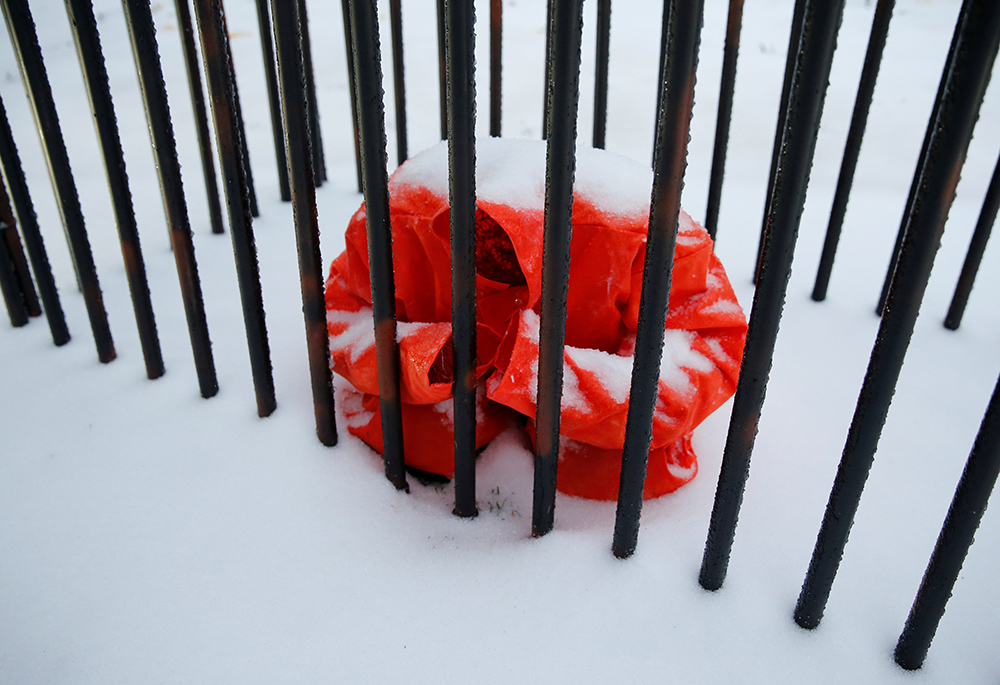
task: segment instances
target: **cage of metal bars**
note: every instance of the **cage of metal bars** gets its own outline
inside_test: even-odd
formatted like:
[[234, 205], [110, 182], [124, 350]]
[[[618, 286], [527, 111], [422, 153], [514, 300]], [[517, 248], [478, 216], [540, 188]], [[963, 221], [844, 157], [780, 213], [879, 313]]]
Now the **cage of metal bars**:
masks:
[[[821, 621], [879, 441], [1000, 43], [1000, 5], [992, 0], [963, 1], [879, 303], [880, 328], [793, 620], [804, 628], [816, 628]], [[773, 357], [844, 1], [795, 0], [757, 258], [756, 291], [699, 581], [709, 591], [724, 584]], [[687, 151], [699, 50], [710, 49], [700, 39], [704, 0], [665, 0], [663, 5], [648, 241], [612, 552], [627, 559], [636, 549]], [[490, 136], [501, 135], [502, 2], [437, 1], [441, 137], [448, 140], [454, 358], [454, 383], [455, 515], [476, 517], [476, 277], [475, 254], [476, 40], [489, 43], [488, 115]], [[389, 1], [390, 55], [381, 55], [376, 0], [342, 0], [358, 189], [364, 191], [385, 473], [397, 489], [408, 489], [401, 417], [382, 64], [392, 62], [396, 160], [408, 159], [406, 90], [417, 78], [404, 74], [401, 1]], [[231, 235], [259, 417], [269, 416], [276, 404], [252, 221], [259, 211], [222, 0], [176, 1], [177, 22], [189, 80], [212, 231]], [[325, 445], [337, 444], [315, 189], [327, 180], [305, 1], [256, 1], [281, 199], [292, 203], [317, 439]], [[574, 170], [577, 142], [583, 15], [580, 0], [548, 0], [544, 73], [547, 162], [532, 535], [543, 536], [554, 527]], [[149, 4], [141, 0], [123, 0], [201, 392], [206, 399], [219, 390], [168, 104]], [[897, 664], [913, 670], [922, 664], [1000, 470], [1000, 385], [992, 398], [895, 653]], [[112, 362], [115, 351], [84, 221], [27, 0], [1, 0], [4, 18], [37, 122], [100, 362]], [[148, 379], [158, 378], [164, 370], [97, 22], [89, 0], [65, 0], [106, 168]], [[21, 326], [44, 311], [56, 346], [70, 339], [6, 113], [0, 119], [0, 234], [0, 283], [12, 326]], [[812, 298], [821, 302], [826, 294], [895, 2], [878, 0]], [[705, 225], [713, 239], [718, 229], [744, 0], [730, 0]], [[945, 326], [958, 329], [1000, 202], [1000, 165], [993, 174]], [[598, 0], [593, 147], [606, 146], [611, 0]], [[488, 35], [475, 35], [474, 15], [488, 15]], [[219, 163], [228, 222], [223, 220], [215, 163]]]

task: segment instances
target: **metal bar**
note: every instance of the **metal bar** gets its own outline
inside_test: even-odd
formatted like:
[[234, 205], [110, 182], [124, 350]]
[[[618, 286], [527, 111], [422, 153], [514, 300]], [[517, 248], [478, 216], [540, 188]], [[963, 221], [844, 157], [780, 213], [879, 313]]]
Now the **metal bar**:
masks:
[[103, 159], [119, 236], [142, 351], [148, 379], [156, 379], [164, 374], [164, 365], [149, 290], [126, 168], [96, 20], [90, 0], [66, 0], [66, 6], [83, 73]]
[[721, 197], [733, 104], [744, 0], [730, 0], [726, 34], [717, 118], [705, 224], [706, 231], [715, 241], [721, 202]]
[[536, 537], [546, 534], [553, 526], [558, 455], [566, 310], [572, 229], [572, 213], [582, 28], [582, 4], [576, 0], [553, 0], [551, 31], [551, 69], [548, 90], [550, 97], [544, 222], [536, 429], [532, 523], [532, 535]]
[[552, 34], [554, 29], [553, 4], [553, 0], [547, 0], [547, 9], [545, 29], [546, 36], [545, 53], [545, 70], [544, 77], [545, 81], [542, 132], [542, 139], [546, 139], [548, 135], [550, 118], [551, 102], [551, 97], [550, 88], [552, 77]]
[[225, 20], [220, 0], [195, 0], [195, 10], [202, 50], [204, 56], [214, 124], [218, 143], [242, 307], [259, 417], [269, 416], [276, 407], [275, 393], [260, 282], [259, 269], [252, 225], [252, 212], [247, 160], [241, 155], [247, 147], [243, 144], [236, 90]]
[[951, 304], [944, 323], [945, 327], [951, 330], [957, 330], [960, 324], [988, 241], [1000, 207], [1000, 157], [998, 161], [991, 179], [980, 215], [976, 225]]
[[474, 6], [462, 0], [446, 0], [448, 87], [450, 232], [451, 239], [453, 360], [454, 400], [455, 515], [472, 518], [478, 514], [476, 502], [476, 395], [477, 391], [476, 358], [476, 283], [475, 242], [476, 210], [475, 159], [475, 63]]
[[[362, 178], [361, 156], [359, 139], [358, 106], [357, 102], [356, 75], [348, 6], [350, 0], [341, 0], [345, 38], [350, 96], [350, 104], [351, 108], [355, 156], [358, 193], [362, 192], [363, 183]], [[442, 117], [444, 117], [444, 110], [442, 106]], [[443, 123], [442, 128], [446, 127]]]
[[77, 275], [84, 299], [99, 359], [103, 364], [112, 361], [116, 354], [82, 212], [66, 149], [31, 14], [26, 0], [2, 0], [1, 5], [40, 136], [44, 152]]
[[306, 87], [309, 118], [309, 129], [312, 140], [311, 150], [315, 172], [316, 185], [319, 186], [327, 180], [327, 174], [319, 120], [318, 100], [316, 92], [307, 9], [306, 0], [298, 0], [298, 9]]
[[826, 296], [835, 256], [857, 165], [865, 129], [887, 36], [895, 0], [879, 0], [875, 11], [872, 28], [850, 126], [830, 217], [812, 296], [813, 301], [823, 301]]
[[336, 425], [325, 303], [323, 289], [324, 280], [320, 248], [314, 170], [310, 153], [311, 143], [307, 128], [308, 114], [307, 94], [304, 88], [304, 68], [297, 10], [300, 1], [272, 0], [271, 9], [273, 14], [278, 61], [284, 129], [287, 133], [286, 141], [292, 205], [295, 226], [311, 383], [317, 435], [321, 443], [328, 446], [336, 445], [338, 440]]
[[804, 0], [799, 33], [791, 35], [793, 73], [790, 82], [788, 103], [779, 137], [783, 142], [774, 180], [773, 195], [768, 204], [763, 258], [751, 313], [747, 338], [699, 580], [704, 589], [717, 590], [724, 582], [763, 403], [792, 262], [837, 36], [845, 1]]
[[[30, 291], [25, 291], [16, 269], [15, 262], [20, 245], [15, 223], [2, 219], [0, 223], [0, 291], [4, 299], [10, 322], [13, 327], [21, 327], [29, 323], [29, 315], [27, 297], [29, 292], [34, 297], [33, 285]], [[0, 183], [0, 205], [7, 204], [7, 200], [5, 191]], [[23, 263], [24, 259], [22, 251], [20, 258]], [[6, 213], [10, 215], [9, 204]], [[31, 285], [29, 274], [29, 285]]]
[[502, 43], [503, 9], [502, 0], [491, 0], [490, 5], [490, 137], [501, 137], [502, 103]]
[[608, 75], [611, 20], [611, 0], [598, 0], [597, 11], [597, 42], [596, 53], [593, 140], [593, 148], [605, 149], [608, 96]]
[[54, 343], [57, 347], [66, 344], [71, 337], [66, 324], [58, 293], [35, 214], [17, 150], [12, 135], [3, 103], [0, 98], [0, 165], [6, 185], [10, 192], [10, 198], [19, 221], [29, 259], [38, 285], [38, 291]]
[[660, 368], [684, 174], [693, 101], [704, 0], [674, 0], [670, 14], [669, 39], [671, 48], [666, 61], [665, 78], [661, 85], [663, 107], [658, 116], [656, 154], [647, 244], [626, 427], [612, 551], [617, 558], [627, 558], [634, 552], [637, 542], [654, 409], [658, 395]]
[[795, 620], [802, 628], [815, 628], [821, 620], [873, 459], [941, 237], [1000, 41], [1000, 4], [992, 0], [966, 0], [956, 28], [957, 47], [953, 68], [944, 72], [937, 118], [929, 121], [927, 155], [919, 164], [922, 179], [900, 253], [889, 296], [819, 534], [795, 610]]
[[385, 470], [386, 476], [398, 489], [408, 490], [405, 471], [401, 409], [399, 352], [396, 337], [395, 291], [392, 258], [392, 243], [386, 163], [386, 144], [381, 62], [376, 0], [353, 0], [349, 4], [356, 69], [357, 98], [361, 105], [359, 130], [361, 142], [367, 236], [371, 277], [373, 312]]
[[448, 137], [447, 126], [447, 105], [446, 38], [445, 0], [437, 0], [436, 7], [438, 27], [437, 37], [438, 41], [440, 121], [441, 129], [441, 139], [445, 141]]
[[180, 28], [181, 42], [187, 74], [190, 94], [194, 111], [194, 117], [208, 204], [211, 227], [214, 234], [224, 233], [221, 205], [218, 188], [206, 107], [200, 72], [200, 66], [188, 0], [174, 0]]
[[[231, 86], [232, 97], [230, 103], [230, 109], [233, 113], [236, 127], [239, 133], [234, 142], [240, 157], [247, 190], [250, 215], [254, 218], [259, 217], [259, 211], [249, 154], [249, 146], [246, 134], [232, 54], [229, 50], [228, 33], [225, 38], [225, 48], [228, 53], [229, 79]], [[196, 13], [198, 10], [198, 4], [199, 0], [195, 0]], [[212, 84], [209, 82], [209, 91], [212, 95]], [[210, 74], [210, 68], [206, 66], [206, 73]], [[214, 110], [216, 104], [213, 98], [212, 105]], [[206, 54], [205, 61], [209, 59]], [[205, 52], [203, 42], [203, 54]]]
[[402, 164], [407, 158], [407, 137], [405, 85], [403, 53], [402, 19], [401, 14], [400, 0], [390, 0], [389, 4], [390, 12], [391, 46], [393, 70], [394, 98], [396, 121], [397, 164]]
[[978, 433], [919, 589], [895, 649], [894, 657], [897, 664], [908, 670], [915, 670], [922, 666], [936, 631], [990, 498], [1000, 472], [1000, 381], [998, 381]]
[[272, 32], [267, 0], [255, 0], [263, 56], [265, 77], [277, 166], [280, 196], [282, 201], [291, 201], [289, 182], [289, 170], [286, 155], [284, 131], [282, 125], [282, 111], [275, 67], [275, 57]]
[[205, 398], [214, 396], [218, 390], [218, 384], [193, 245], [191, 230], [184, 197], [182, 180], [168, 103], [149, 4], [143, 0], [122, 0], [132, 46], [133, 55], [143, 97], [169, 232], [177, 269], [201, 394]]
[[[660, 114], [662, 107], [662, 96], [663, 92], [660, 86], [665, 80], [666, 59], [667, 59], [669, 28], [671, 0], [664, 0], [661, 22], [661, 30], [657, 88], [656, 94], [657, 98], [655, 114], [656, 118], [656, 123], [658, 126]], [[657, 153], [656, 146], [656, 137], [659, 131], [654, 129], [654, 147], [652, 157], [652, 162], [654, 165]]]
[[796, 67], [796, 59], [799, 54], [800, 47], [798, 38], [802, 32], [802, 25], [806, 0], [796, 0], [794, 7], [790, 33], [789, 45], [787, 53], [782, 92], [780, 101], [776, 131], [772, 151], [772, 156], [765, 200], [764, 216], [760, 233], [755, 263], [756, 266], [752, 282], [757, 283], [760, 270], [769, 217], [771, 210], [769, 203], [774, 199], [774, 184], [781, 153], [782, 139], [781, 135], [785, 128], [785, 121], [788, 105], [792, 77]]
[[17, 228], [17, 223], [10, 204], [10, 200], [4, 185], [0, 181], [0, 232], [2, 232], [9, 266], [12, 270], [14, 288], [11, 293], [16, 293], [16, 298], [27, 317], [33, 317], [40, 316], [42, 312], [41, 307]]

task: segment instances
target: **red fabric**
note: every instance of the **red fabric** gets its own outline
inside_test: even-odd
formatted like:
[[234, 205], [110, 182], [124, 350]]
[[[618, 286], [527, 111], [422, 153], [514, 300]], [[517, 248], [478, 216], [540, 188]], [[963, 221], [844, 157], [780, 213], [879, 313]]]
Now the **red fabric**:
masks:
[[[640, 297], [647, 225], [646, 217], [626, 218], [606, 215], [585, 198], [575, 197], [567, 317], [560, 460], [557, 486], [561, 492], [600, 500], [617, 497], [631, 363]], [[676, 489], [695, 476], [697, 465], [689, 433], [734, 392], [746, 333], [744, 316], [706, 232], [682, 212], [674, 261], [666, 337], [644, 497], [654, 497]], [[453, 470], [453, 429], [450, 416], [451, 380], [451, 302], [449, 216], [447, 200], [422, 187], [396, 184], [390, 201], [406, 458], [408, 465], [451, 477]], [[537, 315], [541, 286], [543, 212], [480, 201], [477, 216], [477, 346], [480, 394], [476, 445], [482, 446], [505, 428], [511, 409], [528, 417], [532, 438], [537, 382]], [[378, 451], [382, 449], [364, 210], [362, 206], [348, 225], [345, 251], [334, 261], [327, 284], [326, 299], [333, 369], [361, 392], [343, 403], [350, 431]]]

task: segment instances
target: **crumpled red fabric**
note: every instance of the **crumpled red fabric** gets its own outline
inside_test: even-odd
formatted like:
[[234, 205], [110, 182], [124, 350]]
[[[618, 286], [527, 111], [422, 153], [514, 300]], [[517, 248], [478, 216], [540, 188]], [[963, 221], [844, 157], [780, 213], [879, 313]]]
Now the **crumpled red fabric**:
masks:
[[[577, 192], [574, 197], [560, 445], [557, 488], [564, 493], [594, 499], [617, 498], [649, 210], [622, 215]], [[705, 230], [682, 211], [675, 253], [664, 347], [644, 494], [647, 499], [673, 491], [696, 476], [697, 462], [690, 440], [691, 431], [734, 392], [747, 329], [744, 316]], [[405, 459], [409, 466], [450, 477], [453, 472], [450, 233], [446, 185], [403, 182], [405, 164], [389, 183], [401, 375]], [[477, 216], [477, 369], [480, 382], [477, 409], [477, 447], [482, 447], [504, 430], [516, 413], [526, 417], [529, 437], [534, 438], [544, 208], [492, 201], [480, 193]], [[382, 448], [364, 206], [348, 223], [345, 251], [334, 260], [325, 288], [333, 370], [352, 384], [339, 399], [350, 431], [380, 453]], [[518, 174], [521, 170], [512, 167], [492, 172]]]

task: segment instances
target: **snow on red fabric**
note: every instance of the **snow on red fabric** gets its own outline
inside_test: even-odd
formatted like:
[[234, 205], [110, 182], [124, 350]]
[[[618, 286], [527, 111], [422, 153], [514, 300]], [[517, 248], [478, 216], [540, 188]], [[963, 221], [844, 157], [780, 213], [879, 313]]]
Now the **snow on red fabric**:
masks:
[[[578, 151], [574, 201], [557, 488], [564, 493], [594, 499], [617, 498], [645, 252], [652, 173], [639, 163], [601, 150]], [[485, 446], [520, 414], [534, 439], [544, 207], [545, 145], [542, 141], [486, 139], [477, 146], [477, 356], [478, 360], [477, 447]], [[389, 181], [406, 464], [451, 478], [453, 467], [451, 300], [447, 146], [443, 142], [405, 162]], [[734, 392], [748, 326], [705, 229], [680, 212], [663, 352], [644, 495], [647, 499], [673, 491], [696, 476], [697, 462], [690, 440], [692, 430]], [[326, 303], [333, 369], [353, 385], [340, 398], [350, 432], [381, 453], [382, 446], [364, 207], [348, 223], [345, 251], [334, 260], [326, 286]]]

